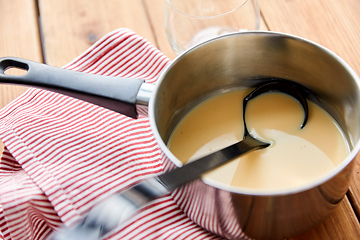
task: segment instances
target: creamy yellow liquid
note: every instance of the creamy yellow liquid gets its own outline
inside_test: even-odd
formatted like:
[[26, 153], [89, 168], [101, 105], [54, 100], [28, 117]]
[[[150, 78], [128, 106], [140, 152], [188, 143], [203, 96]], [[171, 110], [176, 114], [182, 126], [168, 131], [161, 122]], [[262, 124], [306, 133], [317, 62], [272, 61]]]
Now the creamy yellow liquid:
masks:
[[[246, 120], [248, 128], [252, 135], [266, 140], [272, 143], [270, 147], [248, 153], [222, 166], [203, 175], [205, 179], [225, 185], [230, 185], [235, 187], [259, 189], [280, 189], [304, 185], [319, 177], [332, 169], [349, 155], [348, 145], [340, 129], [334, 119], [324, 110], [317, 105], [309, 101], [309, 117], [305, 128], [299, 129], [304, 119], [304, 112], [299, 102], [290, 96], [280, 93], [266, 93], [249, 101], [246, 111]], [[168, 145], [169, 149], [181, 162], [186, 163], [240, 141], [243, 136], [242, 105], [243, 99], [250, 91], [247, 90], [237, 90], [214, 97], [200, 104], [184, 117], [172, 133]]]

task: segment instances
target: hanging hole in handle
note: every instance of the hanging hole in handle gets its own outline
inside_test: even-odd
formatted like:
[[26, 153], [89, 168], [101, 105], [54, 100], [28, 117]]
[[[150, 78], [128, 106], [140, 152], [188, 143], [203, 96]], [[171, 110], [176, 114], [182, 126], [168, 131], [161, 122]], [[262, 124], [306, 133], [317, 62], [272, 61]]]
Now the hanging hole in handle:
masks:
[[27, 69], [25, 69], [17, 67], [7, 67], [4, 72], [5, 75], [13, 75], [20, 76], [24, 75], [28, 72]]
[[0, 61], [0, 73], [7, 75], [12, 75], [19, 76], [24, 75], [27, 73], [29, 69], [29, 65], [23, 62], [11, 59], [6, 59], [2, 61]]

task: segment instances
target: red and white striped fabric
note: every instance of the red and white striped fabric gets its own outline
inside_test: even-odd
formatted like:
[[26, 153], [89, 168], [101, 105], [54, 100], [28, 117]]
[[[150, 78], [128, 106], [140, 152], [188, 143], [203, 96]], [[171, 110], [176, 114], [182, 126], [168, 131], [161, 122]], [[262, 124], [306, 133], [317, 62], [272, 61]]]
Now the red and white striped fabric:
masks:
[[[53, 229], [57, 229], [64, 224], [69, 226], [85, 214], [92, 206], [113, 193], [126, 188], [139, 181], [152, 175], [162, 173], [164, 169], [160, 151], [151, 132], [148, 120], [145, 116], [135, 120], [91, 104], [55, 93], [37, 89], [30, 89], [0, 111], [0, 136], [6, 147], [0, 162], [0, 239], [26, 240], [31, 239], [45, 239]], [[150, 83], [154, 83], [165, 66], [170, 60], [148, 42], [128, 29], [120, 29], [108, 34], [64, 68], [90, 73], [144, 79]], [[132, 218], [117, 228], [108, 239], [219, 239], [221, 238], [205, 230], [190, 220], [178, 206], [173, 196], [169, 195], [156, 200]]]

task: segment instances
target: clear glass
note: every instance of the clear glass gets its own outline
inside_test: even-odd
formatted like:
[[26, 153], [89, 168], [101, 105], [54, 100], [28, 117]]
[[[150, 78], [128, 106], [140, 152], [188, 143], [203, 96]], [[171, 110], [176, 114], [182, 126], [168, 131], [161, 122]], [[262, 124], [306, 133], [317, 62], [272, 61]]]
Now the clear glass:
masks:
[[164, 20], [165, 28], [169, 42], [177, 55], [191, 47], [206, 40], [228, 33], [243, 31], [258, 30], [260, 23], [260, 14], [257, 0], [165, 0]]

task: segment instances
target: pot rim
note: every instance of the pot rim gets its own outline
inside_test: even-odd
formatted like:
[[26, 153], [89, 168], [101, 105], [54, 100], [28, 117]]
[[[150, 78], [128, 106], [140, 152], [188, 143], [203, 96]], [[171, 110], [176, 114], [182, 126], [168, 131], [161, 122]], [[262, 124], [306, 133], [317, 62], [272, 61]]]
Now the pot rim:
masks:
[[[148, 113], [150, 121], [150, 126], [157, 142], [162, 152], [178, 167], [182, 167], [183, 165], [167, 147], [163, 141], [157, 129], [154, 114], [155, 106], [155, 97], [164, 78], [172, 65], [181, 60], [181, 58], [189, 52], [194, 51], [199, 47], [210, 42], [216, 41], [219, 39], [231, 37], [237, 35], [250, 35], [257, 34], [287, 37], [313, 45], [331, 56], [341, 65], [345, 68], [355, 81], [360, 91], [360, 78], [348, 63], [347, 63], [335, 53], [321, 45], [305, 38], [290, 34], [272, 31], [259, 31], [238, 32], [227, 34], [205, 41], [188, 49], [178, 56], [169, 64], [166, 67], [159, 77], [149, 103], [149, 111]], [[274, 189], [253, 189], [230, 186], [208, 179], [202, 178], [202, 181], [206, 184], [213, 187], [232, 192], [245, 195], [264, 196], [278, 196], [298, 193], [306, 191], [321, 185], [331, 179], [343, 170], [356, 156], [360, 149], [360, 138], [354, 146], [347, 157], [343, 161], [330, 171], [310, 183], [288, 188]]]

